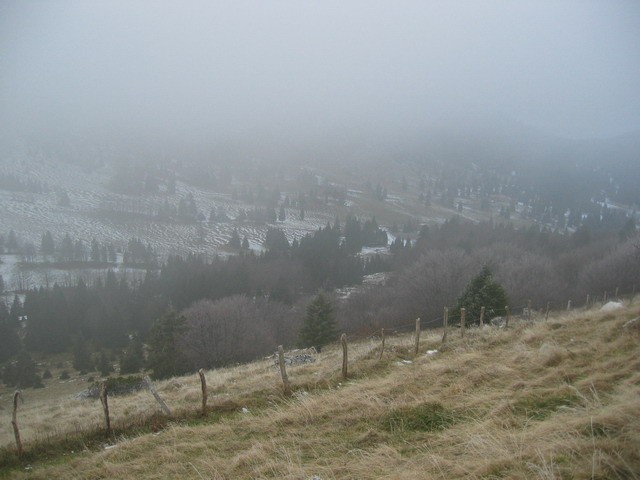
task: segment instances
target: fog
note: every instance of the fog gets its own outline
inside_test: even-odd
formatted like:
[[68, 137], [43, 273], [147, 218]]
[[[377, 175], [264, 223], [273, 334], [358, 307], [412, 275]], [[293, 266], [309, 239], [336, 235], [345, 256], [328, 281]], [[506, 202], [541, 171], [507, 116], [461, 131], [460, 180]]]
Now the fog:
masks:
[[135, 141], [150, 145], [159, 142], [208, 147], [250, 144], [254, 147], [325, 145], [376, 137], [409, 138], [429, 130], [513, 122], [559, 136], [579, 138], [614, 136], [640, 127], [640, 5], [636, 2], [539, 1], [443, 2], [320, 1], [316, 2], [69, 2], [4, 1], [0, 7], [0, 121], [7, 138], [52, 139], [112, 142]]

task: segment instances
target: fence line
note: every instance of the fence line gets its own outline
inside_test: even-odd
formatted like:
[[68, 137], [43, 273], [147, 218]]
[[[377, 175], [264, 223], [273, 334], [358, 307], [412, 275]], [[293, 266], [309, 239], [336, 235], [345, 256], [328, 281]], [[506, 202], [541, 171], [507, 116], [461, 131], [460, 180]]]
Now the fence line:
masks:
[[[466, 330], [466, 311], [463, 307], [457, 314], [449, 315], [449, 309], [445, 306], [443, 317], [439, 317], [423, 322], [419, 317], [415, 322], [397, 326], [393, 329], [380, 328], [367, 335], [352, 336], [351, 341], [370, 339], [376, 332], [381, 332], [382, 342], [379, 361], [383, 356], [387, 333], [408, 333], [411, 329], [415, 329], [414, 346], [414, 354], [419, 354], [419, 343], [421, 328], [436, 325], [442, 325], [444, 329], [442, 344], [446, 342], [449, 319], [460, 319], [461, 335], [464, 339], [464, 330]], [[105, 380], [101, 385], [100, 397], [105, 419], [105, 428], [107, 436], [111, 437], [114, 433], [111, 423], [108, 401], [107, 384]], [[21, 392], [17, 391], [14, 396], [14, 406], [12, 423], [16, 439], [17, 453], [20, 459], [23, 454], [23, 447], [17, 423], [17, 407]], [[285, 395], [291, 395], [291, 384], [287, 375], [284, 359], [283, 348], [281, 344], [278, 348], [278, 357]], [[343, 352], [342, 365], [342, 379], [348, 379], [348, 363], [346, 334], [342, 333], [341, 340]], [[201, 368], [198, 372], [200, 379], [202, 391], [202, 397], [201, 414], [206, 417], [207, 389], [204, 371]], [[171, 413], [165, 402], [160, 398], [148, 375], [145, 380], [149, 389], [168, 417]], [[523, 310], [521, 317], [532, 321], [532, 303], [530, 299], [525, 306], [515, 308]], [[615, 296], [617, 300], [628, 298], [631, 305], [635, 297], [635, 284], [630, 294], [620, 294], [618, 286], [615, 290]], [[584, 308], [594, 307], [598, 302], [598, 297], [587, 295]], [[505, 328], [509, 325], [511, 314], [510, 307], [505, 306], [506, 316]], [[547, 302], [543, 320], [548, 320], [552, 304]], [[480, 326], [484, 324], [485, 307], [483, 305], [480, 312]], [[607, 302], [607, 291], [605, 291], [602, 298], [602, 305]], [[567, 301], [567, 310], [571, 310], [571, 300]], [[543, 316], [541, 308], [539, 315]]]

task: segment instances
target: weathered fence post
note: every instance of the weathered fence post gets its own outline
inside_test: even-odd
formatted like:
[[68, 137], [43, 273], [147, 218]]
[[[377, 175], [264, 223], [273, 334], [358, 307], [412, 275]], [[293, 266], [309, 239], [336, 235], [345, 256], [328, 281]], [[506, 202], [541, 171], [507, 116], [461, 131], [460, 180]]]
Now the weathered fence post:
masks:
[[203, 369], [199, 369], [198, 374], [200, 378], [202, 394], [202, 415], [205, 416], [206, 414], [206, 407], [208, 396], [206, 380], [205, 376], [204, 371]]
[[546, 309], [545, 317], [545, 321], [549, 320], [548, 319], [550, 308], [550, 302], [547, 302]]
[[589, 307], [590, 300], [590, 296], [588, 293], [586, 297], [586, 301], [585, 306], [587, 310]]
[[618, 299], [619, 287], [616, 287], [615, 292], [615, 297], [616, 301]]
[[172, 414], [169, 408], [159, 395], [149, 376], [144, 376], [144, 380], [147, 386], [147, 387], [154, 397], [159, 404], [164, 413], [169, 416]]
[[480, 318], [479, 323], [480, 321], [480, 326], [481, 328], [484, 324], [484, 318], [485, 308], [486, 307], [482, 306], [480, 312]]
[[460, 312], [461, 332], [461, 338], [464, 338], [464, 333], [466, 325], [466, 310], [465, 308], [461, 308]]
[[343, 333], [341, 336], [341, 341], [343, 353], [342, 370], [342, 376], [344, 380], [346, 380], [348, 375], [348, 360], [347, 341], [346, 334]]
[[108, 403], [108, 399], [107, 382], [103, 381], [101, 385], [100, 395], [100, 399], [103, 407], [104, 417], [105, 415], [106, 433], [107, 437], [111, 436], [111, 429], [109, 411]]
[[444, 306], [443, 323], [443, 332], [442, 343], [445, 343], [447, 339], [448, 327], [448, 308]]
[[415, 342], [415, 349], [414, 354], [417, 355], [419, 350], [419, 343], [421, 330], [420, 323], [420, 318], [417, 318], [416, 321]]
[[18, 400], [22, 398], [21, 394], [18, 389], [14, 394], [13, 402], [12, 425], [14, 433], [17, 450], [18, 457], [20, 458], [22, 457], [23, 449], [19, 429], [17, 421], [17, 416]]
[[379, 357], [379, 360], [381, 360], [384, 352], [385, 344], [385, 331], [383, 327], [381, 330], [381, 334], [382, 340], [381, 349]]
[[282, 345], [278, 345], [278, 359], [283, 385], [284, 395], [291, 395], [291, 386], [287, 375], [286, 370], [284, 355], [283, 349]]
[[529, 321], [531, 321], [532, 315], [531, 316], [532, 305], [532, 301], [530, 300], [528, 300], [527, 315]]
[[570, 311], [571, 309], [572, 304], [571, 300], [568, 300], [567, 305], [567, 311]]
[[606, 291], [604, 291], [603, 300], [603, 304], [606, 304], [607, 302], [607, 296], [608, 292]]
[[509, 306], [505, 306], [506, 318], [505, 328], [507, 328], [509, 327], [510, 319], [510, 311]]

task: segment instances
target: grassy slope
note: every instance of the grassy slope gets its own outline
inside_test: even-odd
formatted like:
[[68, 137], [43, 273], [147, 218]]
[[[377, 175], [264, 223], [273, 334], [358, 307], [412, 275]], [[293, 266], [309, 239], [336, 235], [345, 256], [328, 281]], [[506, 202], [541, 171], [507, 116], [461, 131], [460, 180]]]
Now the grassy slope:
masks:
[[[19, 469], [5, 470], [12, 478], [243, 478], [372, 478], [640, 478], [640, 332], [622, 329], [625, 322], [640, 315], [638, 304], [616, 313], [576, 312], [531, 325], [521, 324], [507, 331], [490, 328], [470, 331], [463, 342], [455, 333], [437, 355], [426, 355], [426, 349], [439, 348], [439, 335], [428, 335], [412, 364], [397, 362], [409, 358], [410, 336], [393, 338], [382, 362], [377, 362], [377, 342], [368, 341], [351, 345], [353, 380], [339, 384], [340, 352], [332, 349], [322, 354], [316, 364], [290, 369], [290, 378], [299, 390], [288, 400], [279, 395], [278, 373], [264, 361], [206, 374], [213, 392], [212, 405], [229, 405], [232, 411], [223, 414], [220, 407], [201, 420], [194, 415], [164, 425], [157, 433], [118, 435], [116, 446], [107, 450], [92, 449], [33, 463], [33, 469], [23, 475]], [[199, 388], [196, 376], [174, 379], [157, 385], [169, 404], [179, 409], [198, 410]], [[87, 425], [100, 422], [100, 403], [69, 401], [57, 409], [53, 422], [61, 426], [72, 418]], [[143, 392], [136, 396], [113, 400], [111, 407], [115, 420], [125, 422], [155, 408], [150, 394]]]

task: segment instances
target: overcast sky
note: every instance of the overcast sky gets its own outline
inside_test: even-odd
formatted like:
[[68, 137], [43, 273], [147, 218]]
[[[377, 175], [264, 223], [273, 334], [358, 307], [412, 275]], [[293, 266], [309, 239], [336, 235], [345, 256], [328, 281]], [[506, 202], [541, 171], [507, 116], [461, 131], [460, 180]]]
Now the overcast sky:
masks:
[[574, 137], [609, 136], [640, 128], [640, 2], [636, 1], [389, 1], [203, 1], [44, 1], [40, 2], [1, 0], [0, 11], [0, 129], [33, 135], [136, 135], [194, 141], [256, 136], [281, 138], [425, 128], [463, 119], [473, 122], [498, 117], [525, 123], [555, 134]]

